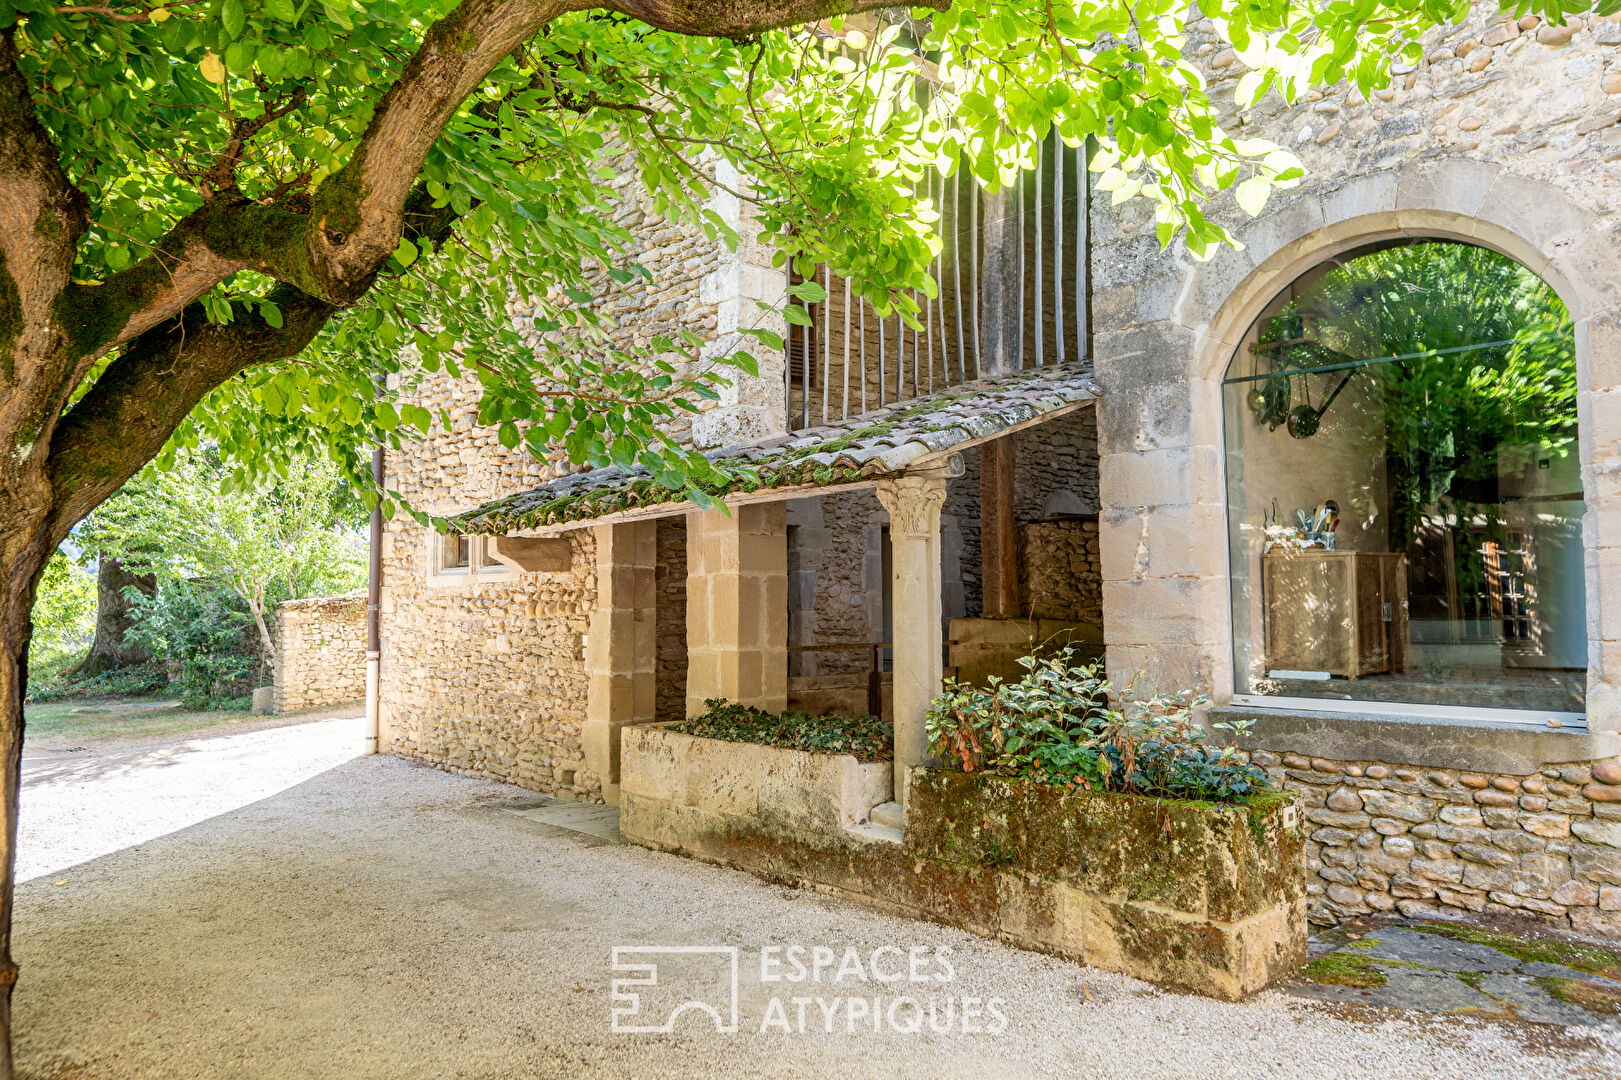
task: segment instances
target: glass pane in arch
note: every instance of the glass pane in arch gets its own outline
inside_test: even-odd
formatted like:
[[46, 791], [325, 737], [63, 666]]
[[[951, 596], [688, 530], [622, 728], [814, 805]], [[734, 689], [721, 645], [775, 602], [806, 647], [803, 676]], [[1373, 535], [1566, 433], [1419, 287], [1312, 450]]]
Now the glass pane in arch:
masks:
[[1223, 386], [1236, 693], [1251, 695], [1577, 713], [1584, 712], [1587, 657], [1582, 517], [1585, 509], [1578, 454], [1574, 339], [1568, 313], [1552, 289], [1516, 261], [1477, 246], [1424, 240], [1356, 250], [1323, 263], [1296, 280], [1261, 313], [1231, 361]]

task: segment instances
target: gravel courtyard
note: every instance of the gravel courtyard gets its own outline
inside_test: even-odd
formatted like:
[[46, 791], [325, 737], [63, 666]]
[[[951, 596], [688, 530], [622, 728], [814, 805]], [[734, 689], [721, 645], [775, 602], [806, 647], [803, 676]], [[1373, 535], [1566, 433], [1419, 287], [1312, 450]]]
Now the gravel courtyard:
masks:
[[[513, 811], [537, 801], [523, 790], [449, 775], [397, 759], [351, 757], [359, 722], [334, 720], [164, 746], [94, 748], [75, 754], [77, 773], [65, 779], [50, 750], [31, 755], [21, 860], [37, 874], [19, 887], [15, 939], [22, 972], [14, 1001], [22, 1077], [405, 1077], [696, 1076], [1217, 1078], [1365, 1076], [1396, 1078], [1613, 1077], [1621, 1073], [1621, 1037], [1612, 1032], [1365, 1009], [1270, 993], [1238, 1006], [1156, 991], [1146, 984], [730, 872], [557, 827]], [[707, 1016], [685, 1013], [672, 1034], [617, 1034], [610, 1027], [613, 946], [732, 945], [741, 953], [738, 1031], [721, 1035]], [[875, 948], [949, 950], [951, 978], [901, 990], [874, 982], [760, 983], [762, 947], [796, 945], [855, 953], [870, 971]], [[892, 999], [898, 992], [936, 1002], [1000, 998], [1005, 1030], [938, 1034], [857, 1020], [848, 1000], [828, 1025], [814, 1002], [802, 1024], [790, 997]], [[176, 804], [175, 787], [189, 788], [200, 813]], [[773, 1024], [773, 997], [786, 1005], [786, 1022]]]

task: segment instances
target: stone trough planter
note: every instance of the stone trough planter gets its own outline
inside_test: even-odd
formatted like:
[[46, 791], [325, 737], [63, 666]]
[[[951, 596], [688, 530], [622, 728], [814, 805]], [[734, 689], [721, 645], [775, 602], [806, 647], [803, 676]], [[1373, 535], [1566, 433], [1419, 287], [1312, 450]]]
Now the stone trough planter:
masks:
[[842, 834], [847, 827], [864, 821], [870, 808], [892, 799], [893, 771], [891, 762], [862, 763], [851, 755], [816, 754], [761, 745], [703, 738], [672, 732], [664, 724], [626, 727], [621, 733], [621, 834], [645, 845], [731, 862], [720, 838], [761, 831], [786, 838], [802, 835]]
[[910, 775], [903, 841], [888, 842], [856, 828], [868, 808], [888, 798], [887, 764], [865, 765], [846, 755], [821, 755], [691, 737], [647, 726], [625, 729], [622, 747], [621, 835], [631, 842], [734, 866], [773, 881], [801, 885], [1155, 982], [1227, 1000], [1243, 998], [1298, 970], [1306, 958], [1304, 842], [1293, 797], [1279, 794], [1239, 807], [1121, 795], [1074, 795], [1039, 783], [916, 768]]

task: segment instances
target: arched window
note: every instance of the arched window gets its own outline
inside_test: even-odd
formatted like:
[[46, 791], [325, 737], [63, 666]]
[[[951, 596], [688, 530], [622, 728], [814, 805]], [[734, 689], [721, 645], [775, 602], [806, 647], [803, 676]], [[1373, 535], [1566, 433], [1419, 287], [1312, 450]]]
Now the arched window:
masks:
[[1583, 712], [1587, 663], [1581, 476], [1578, 462], [1575, 351], [1570, 318], [1555, 292], [1525, 267], [1493, 251], [1457, 242], [1425, 241], [1358, 249], [1321, 264], [1298, 279], [1265, 309], [1232, 360], [1223, 384], [1236, 694], [1242, 699], [1323, 699], [1512, 710], [1536, 715]]

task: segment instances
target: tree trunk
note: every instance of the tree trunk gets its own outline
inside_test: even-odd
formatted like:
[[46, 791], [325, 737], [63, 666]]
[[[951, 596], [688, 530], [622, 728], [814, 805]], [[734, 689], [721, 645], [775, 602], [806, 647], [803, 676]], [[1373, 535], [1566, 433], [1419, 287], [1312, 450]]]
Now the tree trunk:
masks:
[[261, 653], [264, 662], [274, 663], [275, 655], [275, 644], [264, 614], [263, 598], [257, 599], [244, 595], [244, 599], [247, 604], [254, 619], [260, 637]]
[[127, 590], [133, 587], [150, 599], [156, 592], [156, 575], [130, 573], [118, 559], [103, 555], [98, 560], [97, 618], [94, 641], [88, 654], [76, 669], [78, 675], [95, 675], [110, 669], [149, 661], [152, 654], [146, 646], [128, 639], [128, 634], [133, 624]]
[[[31, 609], [51, 548], [37, 541], [39, 522], [13, 519], [0, 526], [0, 553], [11, 556], [1, 564], [0, 585], [0, 838], [5, 843], [4, 858], [0, 860], [0, 1080], [13, 1078], [11, 1031], [11, 999], [18, 972], [11, 953], [16, 846], [20, 789], [20, 758], [24, 736], [23, 703], [27, 685], [27, 654], [32, 634]], [[0, 491], [0, 503], [4, 502], [5, 491]]]

